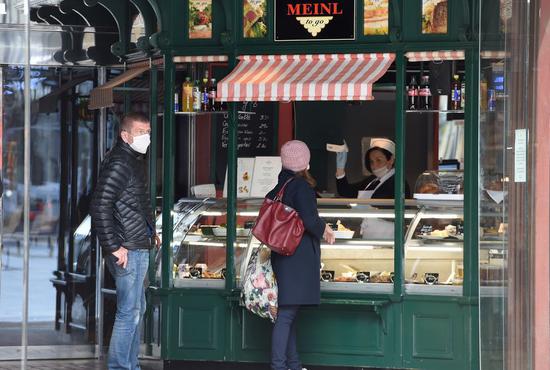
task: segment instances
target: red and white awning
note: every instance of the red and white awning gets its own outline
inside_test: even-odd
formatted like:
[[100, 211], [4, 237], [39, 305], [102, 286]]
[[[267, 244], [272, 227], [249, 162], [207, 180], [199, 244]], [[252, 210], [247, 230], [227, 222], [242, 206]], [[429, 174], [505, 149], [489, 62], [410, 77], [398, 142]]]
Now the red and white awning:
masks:
[[199, 55], [197, 56], [176, 56], [173, 58], [173, 62], [176, 63], [188, 63], [209, 62], [227, 62], [228, 60], [228, 56], [226, 55], [209, 55], [205, 56]]
[[233, 71], [218, 84], [218, 98], [223, 101], [304, 101], [321, 100], [325, 101], [348, 100], [372, 100], [372, 85], [388, 70], [396, 55], [387, 53], [381, 54], [368, 54], [262, 55], [248, 55], [239, 57], [240, 61]]
[[510, 57], [511, 56], [510, 52], [502, 51], [495, 51], [485, 50], [480, 52], [480, 57], [483, 59], [505, 59]]
[[463, 50], [446, 50], [441, 51], [422, 51], [408, 52], [404, 54], [410, 62], [433, 61], [463, 60], [465, 58], [465, 54]]

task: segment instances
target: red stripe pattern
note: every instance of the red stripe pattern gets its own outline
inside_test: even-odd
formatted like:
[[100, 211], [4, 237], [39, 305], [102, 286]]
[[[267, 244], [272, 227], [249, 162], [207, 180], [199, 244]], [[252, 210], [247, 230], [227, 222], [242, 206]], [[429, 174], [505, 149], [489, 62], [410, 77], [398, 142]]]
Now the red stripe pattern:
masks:
[[463, 50], [452, 50], [450, 51], [435, 51], [413, 52], [409, 52], [405, 53], [405, 57], [406, 56], [410, 62], [433, 61], [461, 60], [465, 58], [465, 54]]
[[490, 51], [486, 50], [480, 52], [480, 55], [482, 59], [502, 59], [509, 58], [510, 56], [510, 52], [500, 51]]
[[176, 56], [173, 58], [173, 62], [176, 63], [185, 63], [206, 62], [224, 62], [228, 61], [228, 56], [226, 55], [210, 55], [208, 56]]
[[372, 100], [372, 84], [380, 78], [387, 70], [395, 58], [394, 54], [374, 54], [334, 54], [280, 55], [248, 55], [239, 57], [240, 61], [233, 71], [218, 84], [218, 98], [224, 101], [309, 101], [318, 100], [325, 101], [348, 100]]

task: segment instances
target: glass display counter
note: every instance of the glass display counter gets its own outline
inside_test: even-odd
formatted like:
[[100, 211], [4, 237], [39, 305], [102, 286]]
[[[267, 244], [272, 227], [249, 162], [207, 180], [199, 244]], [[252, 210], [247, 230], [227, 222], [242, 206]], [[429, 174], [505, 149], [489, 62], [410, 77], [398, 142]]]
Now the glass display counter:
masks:
[[[395, 214], [392, 200], [324, 199], [318, 199], [319, 215], [335, 229], [336, 241], [333, 245], [321, 242], [321, 256], [320, 277], [322, 290], [382, 293], [392, 293], [394, 276], [394, 244], [393, 235]], [[413, 294], [461, 295], [464, 276], [464, 234], [462, 201], [426, 200], [407, 200], [404, 214], [405, 226], [402, 234], [405, 242], [404, 276], [406, 293]], [[172, 245], [172, 275], [173, 287], [203, 287], [224, 289], [226, 262], [226, 199], [185, 199], [178, 202], [174, 208], [174, 235]], [[245, 199], [237, 202], [237, 225], [234, 257], [237, 283], [243, 274], [251, 252], [261, 244], [250, 234], [263, 199]], [[502, 271], [499, 263], [502, 259], [502, 244], [498, 236], [487, 232], [480, 241], [481, 284], [495, 284], [503, 280], [503, 276], [490, 271]], [[365, 222], [375, 222], [378, 228], [387, 230], [385, 236], [379, 233], [374, 239], [365, 230]], [[157, 222], [157, 231], [161, 233], [161, 217]], [[155, 275], [160, 278], [160, 268]], [[486, 271], [485, 279], [482, 271]]]

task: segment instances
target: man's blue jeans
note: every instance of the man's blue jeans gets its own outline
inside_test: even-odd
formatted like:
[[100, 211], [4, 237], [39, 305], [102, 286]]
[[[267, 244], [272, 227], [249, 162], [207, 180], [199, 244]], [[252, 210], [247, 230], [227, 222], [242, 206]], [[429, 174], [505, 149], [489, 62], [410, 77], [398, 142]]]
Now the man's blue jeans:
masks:
[[107, 256], [106, 260], [108, 267], [115, 279], [117, 300], [117, 308], [114, 325], [110, 342], [108, 358], [108, 370], [141, 370], [138, 360], [140, 345], [140, 332], [141, 320], [146, 309], [144, 281], [147, 273], [149, 261], [149, 251], [145, 249], [128, 250], [128, 260], [126, 268], [116, 265], [114, 256]]

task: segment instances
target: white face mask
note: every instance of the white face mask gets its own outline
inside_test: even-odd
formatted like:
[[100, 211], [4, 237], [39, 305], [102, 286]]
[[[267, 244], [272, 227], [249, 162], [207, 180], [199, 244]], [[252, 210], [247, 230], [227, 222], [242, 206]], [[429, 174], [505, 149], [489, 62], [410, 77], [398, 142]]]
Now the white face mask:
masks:
[[144, 154], [147, 152], [148, 147], [150, 144], [150, 134], [144, 134], [137, 136], [133, 137], [133, 143], [129, 144], [132, 149], [139, 153]]
[[385, 166], [377, 169], [373, 169], [372, 172], [376, 177], [380, 179], [381, 178], [390, 170]]

